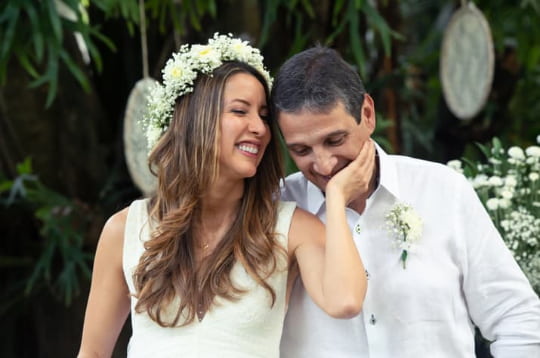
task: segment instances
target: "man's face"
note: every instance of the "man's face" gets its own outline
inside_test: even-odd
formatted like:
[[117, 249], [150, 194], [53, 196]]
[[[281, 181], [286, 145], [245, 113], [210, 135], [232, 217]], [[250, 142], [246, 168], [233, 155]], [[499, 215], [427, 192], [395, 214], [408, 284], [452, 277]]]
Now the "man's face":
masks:
[[358, 124], [354, 117], [347, 112], [344, 106], [340, 101], [329, 113], [312, 113], [308, 111], [304, 111], [297, 113], [287, 113], [283, 112], [279, 114], [278, 121], [287, 147], [292, 158], [303, 175], [324, 192], [327, 184], [331, 177], [350, 163], [359, 153], [361, 149], [368, 141], [375, 127], [375, 117], [372, 99], [366, 93], [361, 112], [361, 120]]

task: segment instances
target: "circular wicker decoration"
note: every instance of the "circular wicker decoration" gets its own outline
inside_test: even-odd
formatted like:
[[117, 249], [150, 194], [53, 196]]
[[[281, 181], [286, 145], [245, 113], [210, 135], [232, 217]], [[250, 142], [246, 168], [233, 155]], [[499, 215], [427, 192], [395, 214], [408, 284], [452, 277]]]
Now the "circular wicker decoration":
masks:
[[448, 107], [455, 116], [461, 119], [469, 119], [475, 116], [483, 107], [488, 97], [492, 85], [494, 68], [494, 57], [493, 42], [489, 25], [481, 12], [470, 2], [454, 13], [445, 32], [441, 50], [440, 71], [443, 93]]
[[147, 196], [156, 190], [156, 178], [150, 172], [148, 168], [147, 158], [149, 153], [146, 136], [139, 121], [142, 120], [147, 103], [146, 99], [149, 91], [156, 81], [150, 78], [145, 78], [138, 81], [129, 96], [124, 119], [124, 150], [128, 169], [132, 179], [139, 189]]

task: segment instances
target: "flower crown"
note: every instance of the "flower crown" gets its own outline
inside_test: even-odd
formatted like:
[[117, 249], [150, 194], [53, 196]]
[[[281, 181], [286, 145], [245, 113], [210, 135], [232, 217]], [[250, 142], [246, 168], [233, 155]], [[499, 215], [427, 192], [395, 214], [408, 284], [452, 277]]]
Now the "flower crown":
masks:
[[183, 45], [167, 62], [162, 72], [163, 76], [163, 84], [158, 84], [149, 92], [147, 112], [143, 120], [143, 125], [146, 132], [148, 147], [152, 148], [160, 137], [167, 129], [173, 114], [175, 102], [178, 97], [193, 91], [194, 82], [199, 73], [212, 76], [212, 72], [226, 61], [238, 61], [243, 62], [253, 67], [263, 75], [270, 87], [272, 82], [269, 72], [264, 68], [263, 58], [258, 49], [250, 46], [247, 41], [243, 41], [237, 38], [233, 38], [232, 34], [222, 35], [216, 33], [209, 40], [207, 45]]

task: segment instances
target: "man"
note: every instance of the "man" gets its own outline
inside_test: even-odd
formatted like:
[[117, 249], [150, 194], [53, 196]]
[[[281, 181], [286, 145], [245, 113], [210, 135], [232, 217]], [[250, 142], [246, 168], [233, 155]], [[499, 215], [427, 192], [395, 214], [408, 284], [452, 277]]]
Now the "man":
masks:
[[[297, 281], [292, 291], [281, 344], [282, 358], [351, 357], [415, 357], [474, 357], [474, 325], [478, 326], [484, 337], [491, 341], [491, 352], [495, 357], [522, 358], [540, 357], [540, 301], [514, 260], [475, 193], [464, 177], [443, 165], [402, 156], [388, 155], [370, 139], [376, 123], [374, 102], [366, 92], [358, 75], [335, 51], [322, 47], [316, 47], [295, 55], [282, 66], [275, 81], [272, 96], [276, 115], [287, 147], [300, 172], [287, 177], [282, 188], [282, 200], [296, 200], [298, 205], [325, 220], [325, 186], [329, 179], [359, 155], [369, 157], [365, 177], [350, 183], [351, 199], [345, 211], [368, 276], [368, 291], [361, 315], [349, 320], [336, 320], [325, 315], [307, 296], [301, 282]], [[394, 230], [388, 216], [392, 212], [397, 213], [394, 219], [402, 219], [410, 225], [401, 227], [408, 236], [408, 242]]]

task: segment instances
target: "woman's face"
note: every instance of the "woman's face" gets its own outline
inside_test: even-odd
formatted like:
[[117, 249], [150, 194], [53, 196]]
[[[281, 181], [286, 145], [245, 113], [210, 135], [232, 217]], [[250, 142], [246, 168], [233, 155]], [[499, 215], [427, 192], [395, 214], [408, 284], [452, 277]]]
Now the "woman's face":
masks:
[[270, 129], [266, 120], [268, 111], [265, 93], [263, 86], [253, 75], [246, 73], [238, 73], [231, 76], [226, 82], [223, 97], [223, 108], [220, 120], [220, 153], [219, 157], [220, 167], [220, 177], [224, 179], [241, 179], [254, 176], [271, 137]]

